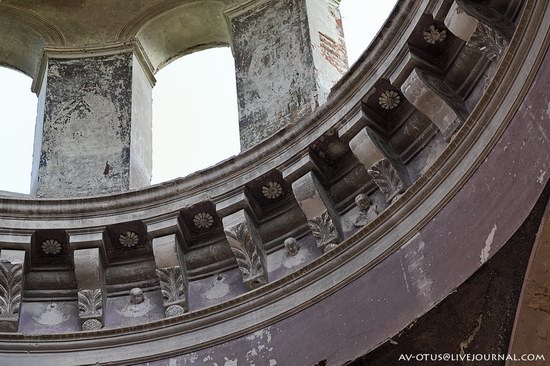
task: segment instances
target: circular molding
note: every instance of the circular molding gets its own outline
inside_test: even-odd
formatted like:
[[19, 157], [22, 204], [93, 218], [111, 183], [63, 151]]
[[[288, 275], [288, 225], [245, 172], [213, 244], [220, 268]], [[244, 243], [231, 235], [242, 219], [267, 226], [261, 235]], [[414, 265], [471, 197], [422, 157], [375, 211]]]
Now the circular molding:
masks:
[[446, 30], [442, 30], [438, 28], [434, 25], [430, 25], [429, 28], [424, 31], [423, 36], [426, 43], [434, 45], [437, 43], [441, 43], [442, 42], [446, 39], [447, 35], [447, 31]]
[[271, 181], [262, 187], [262, 193], [265, 198], [273, 200], [279, 198], [283, 193], [283, 189], [281, 185], [277, 182], [276, 182]]
[[129, 248], [135, 247], [138, 244], [139, 240], [139, 236], [135, 232], [129, 231], [128, 232], [121, 234], [120, 233], [119, 240], [120, 244], [124, 247]]
[[182, 315], [186, 312], [185, 311], [180, 305], [170, 305], [165, 311], [165, 316], [168, 317], [173, 317]]
[[211, 228], [214, 222], [214, 218], [210, 213], [206, 212], [200, 212], [193, 217], [193, 224], [199, 229], [206, 229]]
[[62, 249], [62, 247], [61, 243], [54, 239], [48, 239], [43, 242], [41, 246], [42, 252], [47, 255], [56, 255], [60, 253]]
[[82, 325], [82, 330], [85, 331], [93, 331], [102, 329], [103, 326], [101, 322], [97, 319], [87, 319]]
[[387, 90], [389, 91], [384, 91], [379, 98], [379, 105], [384, 109], [388, 110], [392, 110], [399, 106], [399, 105], [401, 101], [401, 97], [398, 92], [391, 90]]
[[39, 16], [32, 12], [10, 5], [0, 3], [0, 15], [15, 19], [37, 31], [37, 32], [43, 36], [46, 43], [52, 45], [64, 45], [66, 41], [64, 36], [60, 29], [52, 23], [40, 16]]

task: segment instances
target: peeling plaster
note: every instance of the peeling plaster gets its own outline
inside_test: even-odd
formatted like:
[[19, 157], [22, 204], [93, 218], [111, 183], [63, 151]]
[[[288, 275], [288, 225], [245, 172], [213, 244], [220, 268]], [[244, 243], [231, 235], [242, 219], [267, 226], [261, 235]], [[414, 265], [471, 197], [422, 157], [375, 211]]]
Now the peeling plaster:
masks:
[[540, 173], [542, 173], [538, 176], [537, 181], [539, 184], [544, 185], [545, 179], [545, 177], [547, 173], [546, 171], [542, 171], [541, 169]]
[[491, 246], [493, 242], [495, 233], [497, 229], [497, 225], [495, 224], [492, 229], [487, 238], [485, 242], [485, 245], [482, 250], [480, 254], [480, 260], [481, 264], [485, 263], [488, 260], [491, 248]]
[[424, 241], [417, 242], [419, 235], [418, 234], [403, 246], [405, 247], [410, 243], [414, 242], [417, 246], [417, 248], [412, 249], [411, 252], [404, 256], [408, 262], [407, 269], [411, 283], [417, 290], [419, 295], [427, 299], [431, 299], [433, 280], [428, 275], [426, 269], [429, 266], [424, 255], [425, 243]]
[[224, 282], [225, 280], [226, 279], [222, 276], [218, 277], [220, 278], [216, 277], [212, 283], [212, 287], [205, 292], [205, 297], [210, 300], [223, 298], [223, 297], [227, 296], [230, 292], [230, 286]]
[[43, 325], [48, 325], [52, 326], [61, 324], [63, 322], [68, 320], [70, 316], [65, 316], [58, 307], [56, 303], [50, 303], [47, 307], [44, 313], [39, 316], [33, 316], [34, 320]]
[[403, 264], [402, 259], [400, 259], [401, 268], [403, 275], [404, 281], [406, 286], [407, 292], [410, 292], [410, 289], [407, 276], [406, 273], [405, 268]]
[[268, 256], [268, 264], [271, 271], [274, 271], [282, 267], [289, 269], [295, 268], [306, 262], [308, 258], [310, 258], [312, 254], [310, 250], [302, 245], [298, 252], [295, 256], [289, 255], [286, 249], [280, 250]]
[[118, 314], [128, 318], [132, 318], [141, 317], [145, 315], [152, 309], [151, 302], [149, 298], [145, 298], [143, 302], [139, 304], [133, 304], [131, 303], [124, 307], [121, 311], [115, 310]]
[[[40, 94], [32, 177], [32, 193], [39, 197], [52, 197], [85, 196], [123, 191], [148, 185], [150, 181], [150, 172], [145, 172], [148, 165], [141, 160], [147, 160], [151, 142], [148, 138], [152, 124], [148, 112], [151, 88], [135, 87], [135, 74], [139, 76], [139, 67], [130, 52], [114, 55], [93, 57], [71, 60], [48, 60], [47, 82]], [[132, 141], [138, 130], [145, 131], [139, 148]], [[133, 105], [139, 96], [143, 102], [139, 106]]]
[[224, 366], [238, 366], [238, 359], [231, 360], [226, 357], [225, 359], [225, 363]]

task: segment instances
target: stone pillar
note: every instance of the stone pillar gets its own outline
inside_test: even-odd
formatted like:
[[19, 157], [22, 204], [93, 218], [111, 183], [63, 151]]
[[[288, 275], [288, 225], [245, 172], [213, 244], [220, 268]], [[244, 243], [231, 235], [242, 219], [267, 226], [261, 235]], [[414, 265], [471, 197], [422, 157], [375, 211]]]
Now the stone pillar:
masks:
[[3, 249], [0, 254], [0, 332], [17, 332], [19, 323], [20, 308], [22, 299], [23, 281], [23, 270], [25, 259], [25, 251]]
[[188, 285], [187, 278], [178, 254], [178, 240], [176, 234], [173, 234], [165, 236], [159, 237], [153, 239], [153, 249], [156, 266], [156, 270], [160, 283], [161, 291], [164, 299], [165, 315], [167, 317], [181, 315], [188, 311]]
[[239, 105], [241, 146], [244, 149], [251, 147], [286, 125], [294, 123], [311, 112], [315, 107], [325, 102], [332, 86], [347, 69], [347, 55], [345, 47], [341, 17], [338, 7], [339, 0], [260, 0], [253, 2], [244, 2], [228, 10], [227, 15], [232, 31]]
[[307, 220], [308, 225], [312, 232], [316, 240], [318, 248], [324, 253], [336, 247], [343, 240], [343, 235], [339, 216], [328, 194], [313, 172], [310, 171], [292, 183], [292, 187], [295, 197]]
[[64, 197], [85, 196], [120, 192], [149, 185], [152, 171], [152, 88], [154, 79], [142, 54], [134, 46], [121, 49], [88, 54], [78, 54], [62, 51], [46, 51], [43, 63], [43, 73], [38, 78], [36, 86], [39, 98], [33, 160], [31, 194], [40, 197]]
[[75, 274], [78, 285], [78, 294], [79, 316], [82, 330], [86, 331], [97, 330], [102, 328], [104, 324], [104, 304], [105, 302], [102, 283], [101, 268], [101, 262], [98, 248], [90, 248], [86, 249], [78, 249], [74, 251]]

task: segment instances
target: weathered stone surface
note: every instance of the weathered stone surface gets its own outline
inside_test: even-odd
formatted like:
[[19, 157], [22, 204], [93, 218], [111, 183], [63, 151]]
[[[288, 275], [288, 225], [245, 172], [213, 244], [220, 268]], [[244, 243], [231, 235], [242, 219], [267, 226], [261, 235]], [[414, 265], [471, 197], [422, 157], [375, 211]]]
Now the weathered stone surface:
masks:
[[402, 92], [409, 102], [426, 115], [437, 127], [448, 140], [465, 119], [468, 113], [464, 104], [456, 94], [444, 81], [417, 68], [415, 68], [401, 87]]
[[[79, 249], [74, 251], [75, 274], [79, 290], [78, 295], [79, 316], [81, 324], [82, 330], [100, 329], [103, 324], [104, 315], [103, 310], [105, 301], [104, 296], [101, 270], [102, 272], [101, 262], [98, 248], [91, 248], [89, 249]], [[99, 322], [99, 329], [97, 327]], [[74, 235], [71, 239], [75, 238]]]
[[163, 298], [161, 292], [157, 291], [151, 291], [143, 292], [139, 295], [134, 296], [130, 294], [123, 296], [117, 296], [109, 297], [106, 302], [105, 313], [105, 328], [121, 327], [146, 323], [152, 321], [165, 318], [165, 309], [163, 303]]
[[239, 269], [233, 269], [219, 274], [194, 280], [189, 283], [189, 309], [198, 309], [216, 305], [247, 292], [248, 290], [242, 280], [242, 274]]
[[399, 194], [404, 192], [407, 187], [400, 178], [398, 173], [391, 163], [388, 159], [382, 159], [372, 166], [368, 171], [381, 191], [386, 195], [387, 201], [390, 201]]
[[82, 290], [78, 293], [80, 316], [98, 316], [101, 314], [102, 306], [102, 301], [101, 290], [98, 289], [94, 290]]
[[17, 331], [19, 319], [19, 312], [22, 298], [23, 276], [23, 267], [22, 263], [15, 263], [5, 260], [0, 260], [0, 331], [6, 331], [13, 332]]
[[118, 192], [146, 186], [150, 183], [152, 165], [151, 146], [151, 86], [134, 54], [130, 51], [119, 54], [75, 59], [49, 59], [45, 76], [39, 96], [39, 108], [36, 128], [31, 192], [38, 197], [55, 197], [82, 196]]
[[244, 210], [239, 211], [223, 218], [225, 235], [232, 251], [233, 252], [242, 275], [244, 284], [251, 290], [268, 283], [267, 270], [265, 267], [265, 255], [260, 237], [254, 222]]
[[21, 307], [21, 317], [19, 329], [20, 333], [35, 334], [77, 332], [81, 330], [81, 321], [78, 316], [79, 310], [77, 301], [58, 301], [42, 302], [24, 301]]
[[233, 37], [233, 51], [235, 58], [240, 119], [241, 147], [245, 149], [254, 145], [288, 124], [294, 123], [310, 113], [318, 105], [325, 101], [332, 86], [347, 69], [347, 56], [343, 39], [341, 17], [336, 3], [330, 0], [315, 1], [297, 0], [263, 1], [251, 8], [242, 12], [229, 15]]
[[335, 247], [343, 238], [340, 219], [328, 194], [313, 172], [309, 172], [292, 183], [292, 188], [299, 205], [308, 221], [307, 223], [314, 236], [321, 251], [325, 252]]
[[187, 287], [188, 289], [187, 281], [182, 272], [179, 266], [157, 269], [157, 274], [160, 281], [160, 286], [164, 299], [166, 310], [172, 306], [176, 305], [181, 307], [184, 311], [188, 309], [187, 302]]

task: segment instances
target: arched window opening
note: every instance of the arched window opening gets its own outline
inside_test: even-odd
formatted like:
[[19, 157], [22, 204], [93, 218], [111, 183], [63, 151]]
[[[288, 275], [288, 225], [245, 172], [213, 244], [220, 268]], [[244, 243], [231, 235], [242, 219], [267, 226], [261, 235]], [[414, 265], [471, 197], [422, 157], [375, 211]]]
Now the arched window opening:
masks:
[[351, 66], [365, 50], [374, 38], [383, 25], [397, 2], [397, 0], [379, 1], [375, 2], [360, 0], [342, 0], [340, 6], [349, 61]]
[[153, 91], [153, 183], [156, 183], [183, 176], [212, 165], [238, 153], [240, 148], [235, 73], [233, 57], [229, 48], [216, 48], [199, 52], [180, 58], [157, 73], [157, 83]]
[[37, 98], [35, 94], [31, 92], [31, 78], [17, 71], [4, 67], [0, 67], [0, 146], [0, 195], [6, 194], [4, 191], [28, 194], [30, 190], [34, 133], [36, 114]]
[[[230, 48], [217, 48], [199, 52], [180, 58], [166, 67], [157, 74], [157, 84], [153, 91], [153, 184], [183, 176], [208, 167], [240, 152], [238, 116], [234, 62]], [[361, 0], [343, 0], [340, 5], [350, 65], [356, 61], [376, 35], [395, 5], [396, 0], [368, 4]]]
[[[153, 91], [153, 184], [186, 175], [215, 164], [239, 152], [240, 148], [234, 60], [229, 48], [215, 48], [185, 56], [167, 66], [157, 74], [157, 84]], [[30, 90], [31, 78], [9, 68], [0, 67], [0, 109], [2, 113], [0, 124], [2, 131], [0, 135], [0, 191], [29, 193], [32, 160], [37, 98]], [[360, 0], [343, 0], [340, 4], [350, 65], [356, 61], [374, 37], [395, 5], [396, 0], [373, 3]]]

